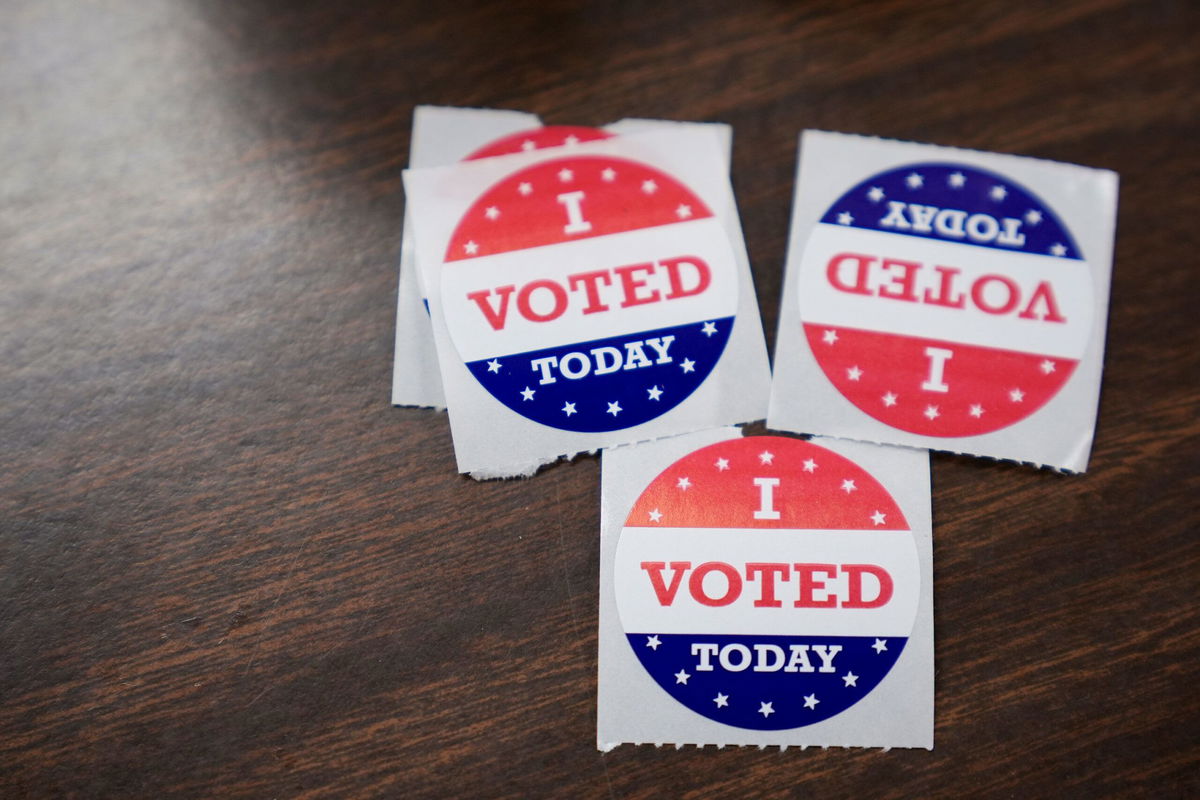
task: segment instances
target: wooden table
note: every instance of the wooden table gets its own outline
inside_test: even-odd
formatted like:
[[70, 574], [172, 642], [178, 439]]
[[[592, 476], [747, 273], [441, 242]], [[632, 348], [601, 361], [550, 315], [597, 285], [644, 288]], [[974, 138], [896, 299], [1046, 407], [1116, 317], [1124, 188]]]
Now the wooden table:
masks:
[[[1017, 2], [588, 4], [520, 2], [330, 3], [257, 0], [11, 0], [0, 12], [0, 797], [556, 796], [561, 797], [1001, 797], [1196, 796], [1200, 791], [1200, 530], [1197, 250], [1200, 246], [1200, 8], [1184, 2], [1059, 2], [1024, 11]], [[625, 116], [728, 121], [736, 128], [734, 176], [769, 342], [774, 339], [798, 130], [808, 126], [1009, 152], [1117, 169], [1123, 178], [1108, 349], [1096, 449], [1084, 477], [948, 455], [934, 456], [937, 723], [935, 751], [595, 749], [599, 462], [586, 457], [520, 482], [478, 483], [456, 475], [445, 415], [388, 406], [398, 247], [411, 114], [417, 102], [537, 111], [550, 123], [600, 124]]]

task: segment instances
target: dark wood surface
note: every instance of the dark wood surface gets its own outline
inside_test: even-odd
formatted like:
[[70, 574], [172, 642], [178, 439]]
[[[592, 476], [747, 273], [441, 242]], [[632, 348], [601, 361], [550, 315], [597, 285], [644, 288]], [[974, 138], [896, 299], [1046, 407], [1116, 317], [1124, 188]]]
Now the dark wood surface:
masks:
[[[678, 3], [329, 3], [256, 0], [8, 0], [0, 19], [0, 797], [328, 796], [665, 797], [1194, 797], [1200, 794], [1199, 480], [1200, 8], [1189, 2]], [[521, 482], [479, 484], [456, 475], [445, 415], [388, 407], [398, 244], [412, 107], [421, 102], [537, 111], [550, 123], [600, 124], [625, 116], [728, 121], [736, 128], [734, 178], [769, 340], [774, 339], [798, 130], [812, 127], [1011, 152], [1116, 169], [1123, 181], [1100, 425], [1090, 473], [1078, 477], [960, 457], [934, 456], [937, 721], [935, 751], [594, 749], [599, 462], [586, 457]]]

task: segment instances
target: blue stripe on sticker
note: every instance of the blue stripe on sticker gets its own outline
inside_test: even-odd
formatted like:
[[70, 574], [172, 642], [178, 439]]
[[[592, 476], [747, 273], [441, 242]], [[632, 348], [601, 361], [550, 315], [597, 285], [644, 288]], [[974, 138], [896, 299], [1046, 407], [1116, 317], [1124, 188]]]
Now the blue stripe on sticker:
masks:
[[820, 722], [846, 710], [873, 690], [894, 666], [907, 641], [905, 637], [782, 636], [629, 633], [626, 637], [641, 663], [659, 685], [676, 700], [702, 716], [735, 727], [759, 730], [780, 730], [797, 728]]
[[843, 194], [823, 215], [821, 223], [920, 237], [989, 248], [1079, 260], [1083, 257], [1070, 233], [1051, 208], [1023, 186], [999, 174], [958, 163], [914, 163], [874, 175]]
[[701, 385], [718, 362], [731, 333], [734, 317], [730, 316], [545, 349], [483, 359], [466, 363], [473, 376], [497, 399], [516, 413], [547, 426], [577, 432], [603, 432], [629, 428], [652, 420], [677, 406]]

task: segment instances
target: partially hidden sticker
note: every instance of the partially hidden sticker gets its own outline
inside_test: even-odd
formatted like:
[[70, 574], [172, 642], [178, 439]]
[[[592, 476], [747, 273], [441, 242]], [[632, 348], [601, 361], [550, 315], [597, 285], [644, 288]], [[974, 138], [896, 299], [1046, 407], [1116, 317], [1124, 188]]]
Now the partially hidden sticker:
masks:
[[922, 588], [917, 545], [901, 507], [878, 480], [849, 458], [806, 440], [768, 436], [729, 439], [695, 450], [664, 469], [637, 497], [619, 535], [612, 575], [619, 617], [627, 644], [645, 671], [674, 701], [698, 715], [737, 728], [766, 731], [802, 728], [842, 714], [876, 689], [897, 663], [913, 630]]
[[[737, 265], [724, 228], [701, 198], [678, 179], [648, 164], [609, 155], [563, 155], [520, 169], [491, 186], [468, 207], [449, 239], [441, 272], [441, 294], [449, 336], [472, 375], [495, 398], [516, 413], [549, 427], [578, 432], [612, 431], [642, 424], [674, 408], [693, 392], [711, 372], [726, 346], [737, 309]], [[537, 136], [515, 135], [498, 148], [537, 149]], [[566, 134], [582, 141], [587, 128]]]
[[827, 208], [805, 245], [797, 291], [804, 336], [827, 379], [857, 408], [886, 425], [926, 437], [959, 437], [985, 434], [1013, 425], [1043, 407], [1068, 381], [1081, 359], [1093, 327], [1093, 289], [1087, 257], [1057, 212], [1029, 189], [1004, 174], [953, 161], [915, 161], [874, 174], [849, 189]]
[[562, 146], [568, 147], [584, 142], [609, 138], [614, 135], [601, 129], [581, 126], [559, 126], [543, 126], [506, 135], [488, 143], [471, 152], [463, 160], [468, 161]]

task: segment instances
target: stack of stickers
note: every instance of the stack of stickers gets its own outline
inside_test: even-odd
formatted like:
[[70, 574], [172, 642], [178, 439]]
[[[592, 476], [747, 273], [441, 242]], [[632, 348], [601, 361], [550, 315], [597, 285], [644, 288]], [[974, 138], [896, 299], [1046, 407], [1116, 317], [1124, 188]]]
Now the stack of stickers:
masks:
[[[758, 306], [729, 177], [731, 130], [720, 124], [627, 120], [598, 128], [542, 127], [535, 116], [513, 112], [423, 107], [416, 109], [401, 265], [393, 403], [448, 409], [459, 471], [482, 478], [530, 475], [546, 462], [603, 449], [598, 744], [605, 751], [621, 743], [933, 747], [932, 540], [928, 448], [1082, 471], [1087, 467], [1099, 396], [1118, 181], [1111, 172], [1018, 157], [820, 132], [803, 133], [773, 376], [768, 364]], [[736, 425], [765, 418], [772, 429], [813, 436], [742, 436]]]

